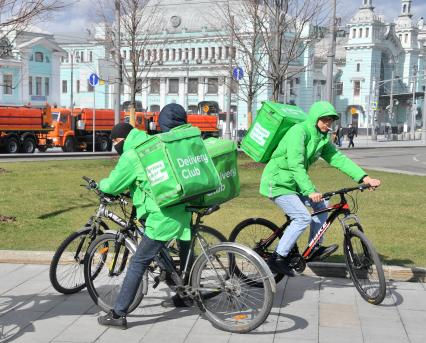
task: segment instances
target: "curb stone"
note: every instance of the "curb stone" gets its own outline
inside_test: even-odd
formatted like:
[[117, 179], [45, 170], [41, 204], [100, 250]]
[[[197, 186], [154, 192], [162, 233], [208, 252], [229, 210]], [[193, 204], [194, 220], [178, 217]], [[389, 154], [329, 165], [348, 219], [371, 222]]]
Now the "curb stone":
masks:
[[[26, 251], [0, 250], [0, 263], [23, 264], [49, 264], [55, 252], [47, 251]], [[417, 282], [426, 283], [426, 268], [414, 267], [407, 267], [383, 265], [384, 272], [386, 280], [412, 282]], [[307, 267], [303, 273], [305, 275], [331, 277], [349, 278], [349, 277], [345, 263], [317, 262], [312, 262], [307, 265]]]

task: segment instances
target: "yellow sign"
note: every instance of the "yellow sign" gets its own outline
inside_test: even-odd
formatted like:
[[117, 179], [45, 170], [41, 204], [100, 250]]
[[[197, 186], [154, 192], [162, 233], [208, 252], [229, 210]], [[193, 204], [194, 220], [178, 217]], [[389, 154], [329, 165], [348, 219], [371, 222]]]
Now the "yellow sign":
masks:
[[350, 112], [352, 115], [353, 115], [357, 114], [357, 109], [355, 107], [351, 107]]
[[204, 113], [208, 113], [209, 111], [209, 107], [210, 106], [207, 105], [203, 106], [203, 111]]
[[99, 85], [105, 85], [105, 80], [100, 79], [99, 81]]

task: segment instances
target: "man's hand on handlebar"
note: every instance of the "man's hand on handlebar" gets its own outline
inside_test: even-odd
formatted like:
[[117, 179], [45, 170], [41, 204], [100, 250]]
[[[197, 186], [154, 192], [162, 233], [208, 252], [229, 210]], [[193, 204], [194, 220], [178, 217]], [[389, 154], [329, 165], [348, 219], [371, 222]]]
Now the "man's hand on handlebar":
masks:
[[310, 194], [309, 193], [309, 197], [313, 202], [317, 203], [321, 201], [322, 199], [322, 194], [320, 193], [315, 192]]
[[374, 179], [368, 176], [367, 176], [363, 178], [363, 183], [371, 187], [370, 190], [374, 190], [374, 188], [376, 188], [380, 186], [381, 182], [379, 179]]

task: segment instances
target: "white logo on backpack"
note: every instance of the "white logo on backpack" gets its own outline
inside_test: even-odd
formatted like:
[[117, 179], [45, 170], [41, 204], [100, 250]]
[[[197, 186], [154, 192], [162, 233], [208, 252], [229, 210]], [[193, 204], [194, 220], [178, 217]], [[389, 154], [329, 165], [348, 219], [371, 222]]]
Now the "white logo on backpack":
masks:
[[270, 136], [270, 132], [263, 127], [257, 122], [256, 122], [253, 127], [253, 128], [250, 133], [250, 138], [252, 139], [261, 146], [264, 146], [266, 142], [266, 139]]
[[164, 161], [159, 161], [157, 162], [152, 164], [146, 167], [146, 172], [152, 186], [156, 185], [169, 179], [169, 176], [166, 170], [165, 171], [165, 166]]

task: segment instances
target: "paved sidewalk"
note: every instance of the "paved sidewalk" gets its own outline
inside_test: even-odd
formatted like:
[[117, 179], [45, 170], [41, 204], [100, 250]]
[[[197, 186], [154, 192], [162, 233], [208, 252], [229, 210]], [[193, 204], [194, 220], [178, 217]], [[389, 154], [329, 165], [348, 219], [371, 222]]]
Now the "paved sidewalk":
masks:
[[[384, 136], [378, 136], [377, 140], [373, 140], [371, 136], [359, 136], [354, 138], [355, 149], [362, 148], [388, 148], [411, 147], [425, 147], [426, 149], [426, 144], [421, 140], [400, 140], [398, 141], [386, 140]], [[342, 141], [342, 145], [341, 149], [345, 150], [348, 149], [348, 141], [346, 135], [344, 140]]]
[[210, 342], [225, 343], [242, 342], [246, 343], [293, 342], [303, 343], [324, 342], [376, 342], [380, 343], [425, 342], [426, 332], [426, 285], [421, 283], [390, 282], [387, 296], [383, 304], [379, 306], [370, 305], [360, 297], [350, 281], [346, 279], [299, 276], [279, 283], [272, 311], [266, 322], [257, 330], [249, 334], [232, 334], [215, 329], [207, 320], [200, 316], [197, 308], [187, 309], [164, 309], [159, 305], [163, 299], [169, 296], [168, 289], [161, 286], [156, 290], [150, 289], [140, 308], [128, 317], [129, 329], [125, 331], [101, 327], [97, 323], [98, 309], [93, 304], [86, 291], [70, 296], [60, 295], [53, 290], [48, 280], [48, 265], [0, 264], [0, 342], [42, 342], [82, 342], [147, 342], [199, 343]]

